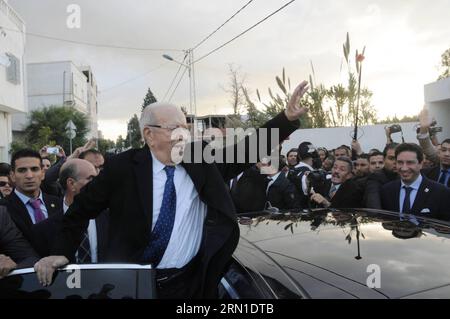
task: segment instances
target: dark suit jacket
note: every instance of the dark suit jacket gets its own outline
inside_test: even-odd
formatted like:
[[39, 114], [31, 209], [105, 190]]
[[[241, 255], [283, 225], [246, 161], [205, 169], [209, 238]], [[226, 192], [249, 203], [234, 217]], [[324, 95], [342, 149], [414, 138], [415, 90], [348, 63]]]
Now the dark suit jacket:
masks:
[[280, 209], [291, 209], [300, 207], [299, 199], [299, 195], [294, 185], [288, 179], [283, 172], [282, 172], [275, 181], [270, 187], [267, 194], [267, 201], [269, 201], [273, 207], [276, 207]]
[[28, 243], [14, 223], [7, 211], [6, 206], [0, 206], [0, 253], [10, 257], [12, 259], [18, 264], [18, 268], [32, 267], [38, 259], [38, 256], [29, 243]]
[[238, 181], [233, 181], [233, 185], [231, 189], [231, 194], [237, 213], [261, 211], [265, 208], [266, 200], [266, 190], [267, 182], [266, 175], [262, 175], [257, 167], [253, 166], [245, 171]]
[[[411, 214], [426, 217], [428, 217], [445, 220], [450, 220], [450, 189], [449, 189], [442, 185], [423, 177], [423, 180], [420, 186], [413, 205]], [[384, 185], [381, 192], [382, 206], [383, 209], [396, 212], [400, 212], [399, 204], [401, 181], [397, 180]], [[424, 209], [429, 209], [430, 213], [420, 213]]]
[[[441, 174], [441, 167], [439, 166], [438, 166], [431, 168], [422, 170], [422, 175], [426, 176], [430, 180], [438, 182], [440, 174]], [[450, 187], [450, 177], [446, 186], [449, 187]]]
[[[38, 253], [45, 251], [46, 248], [42, 246], [42, 240], [38, 238], [33, 230], [34, 226], [30, 217], [28, 213], [27, 209], [18, 196], [13, 191], [7, 199], [7, 208], [10, 215], [12, 219], [24, 236], [32, 246]], [[60, 198], [43, 193], [43, 197], [44, 203], [46, 207], [49, 219], [54, 216], [62, 215], [62, 209], [61, 202]]]
[[[61, 238], [55, 242], [54, 254], [70, 257], [79, 245], [80, 237], [89, 219], [95, 218], [106, 208], [110, 209], [110, 235], [107, 258], [109, 261], [139, 263], [142, 259], [143, 252], [149, 242], [153, 215], [152, 192], [152, 157], [148, 146], [141, 149], [133, 149], [111, 158], [97, 177], [83, 188], [63, 218], [63, 230], [60, 234]], [[194, 272], [199, 284], [192, 288], [194, 297], [214, 297], [221, 277], [239, 240], [239, 231], [233, 203], [225, 182], [230, 180], [244, 170], [251, 166], [249, 162], [249, 145], [247, 136], [245, 164], [234, 162], [236, 164], [218, 163], [207, 163], [202, 159], [202, 163], [188, 163], [185, 159], [182, 164], [193, 182], [202, 202], [207, 205], [207, 213], [199, 256], [201, 264]], [[289, 122], [285, 115], [282, 113], [264, 125], [268, 128], [279, 128], [280, 143], [299, 127], [299, 121]], [[201, 151], [206, 145], [195, 143], [190, 146]], [[238, 149], [236, 145], [232, 147], [236, 155]], [[267, 142], [270, 146], [270, 137]], [[188, 145], [187, 152], [191, 150]]]
[[[39, 255], [42, 257], [50, 256], [55, 241], [58, 235], [62, 230], [62, 224], [63, 214], [56, 214], [41, 222], [32, 226], [32, 230], [34, 241], [34, 245], [38, 251]], [[103, 263], [107, 261], [106, 255], [108, 242], [109, 222], [109, 214], [108, 210], [104, 210], [95, 220], [97, 235], [97, 255], [98, 263]], [[60, 199], [61, 206], [63, 207], [63, 199]], [[73, 255], [71, 259], [75, 259]]]
[[381, 196], [381, 190], [382, 186], [386, 184], [399, 178], [398, 174], [393, 172], [389, 172], [384, 169], [380, 171], [370, 174], [367, 179], [364, 196], [364, 207], [375, 209], [382, 209]]
[[331, 206], [329, 207], [336, 208], [360, 208], [364, 207], [362, 200], [363, 198], [363, 190], [358, 183], [357, 183], [352, 179], [345, 181], [340, 187], [334, 196], [331, 200]]

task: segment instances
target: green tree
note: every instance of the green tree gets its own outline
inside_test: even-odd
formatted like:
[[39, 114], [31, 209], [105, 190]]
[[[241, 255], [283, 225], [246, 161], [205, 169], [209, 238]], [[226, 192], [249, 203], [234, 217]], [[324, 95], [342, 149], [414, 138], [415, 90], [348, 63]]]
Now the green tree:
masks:
[[148, 88], [148, 90], [144, 98], [144, 100], [142, 106], [142, 111], [149, 105], [153, 103], [157, 102], [157, 100], [153, 93], [152, 92], [150, 88]]
[[392, 117], [394, 118], [387, 117], [386, 119], [379, 120], [374, 124], [395, 124], [402, 123], [415, 122], [419, 122], [419, 119], [417, 115], [412, 115], [414, 116], [405, 116], [401, 118], [399, 118], [396, 116]]
[[122, 152], [125, 148], [125, 142], [122, 136], [123, 135], [119, 135], [119, 136], [116, 141], [116, 148], [118, 152]]
[[107, 139], [103, 139], [101, 138], [99, 139], [98, 140], [98, 150], [103, 154], [107, 153], [108, 150], [116, 148], [115, 147], [115, 142]]
[[441, 80], [450, 77], [450, 48], [449, 48], [442, 54], [441, 59], [441, 69], [442, 74], [439, 76], [438, 80]]
[[130, 120], [128, 123], [127, 127], [127, 129], [128, 127], [126, 140], [124, 142], [126, 147], [138, 148], [142, 147], [142, 143], [141, 140], [142, 140], [140, 131], [139, 120], [136, 114], [134, 114], [134, 115]]
[[37, 150], [46, 145], [58, 145], [62, 146], [67, 154], [69, 153], [70, 143], [66, 133], [66, 126], [70, 119], [72, 120], [76, 127], [76, 136], [72, 141], [73, 149], [83, 146], [86, 142], [86, 136], [89, 130], [88, 127], [88, 119], [86, 115], [71, 107], [49, 106], [41, 109], [32, 111], [29, 116], [29, 122], [24, 131], [24, 140], [28, 146]]

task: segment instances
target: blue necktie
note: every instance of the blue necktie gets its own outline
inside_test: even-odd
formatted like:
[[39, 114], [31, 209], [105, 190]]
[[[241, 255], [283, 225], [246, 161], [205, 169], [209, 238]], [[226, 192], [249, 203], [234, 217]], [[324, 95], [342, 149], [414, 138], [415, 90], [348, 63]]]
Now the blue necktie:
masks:
[[167, 166], [164, 168], [167, 178], [165, 185], [162, 203], [158, 219], [150, 237], [150, 242], [146, 249], [145, 249], [143, 258], [145, 262], [150, 262], [155, 267], [159, 264], [168, 245], [174, 225], [176, 208], [176, 192], [174, 182], [174, 177], [175, 167], [171, 166]]
[[441, 176], [438, 182], [438, 183], [446, 185], [445, 183], [447, 175], [449, 171], [448, 170], [444, 170], [444, 168], [441, 172]]
[[413, 189], [414, 188], [404, 186], [403, 188], [405, 189], [405, 197], [404, 199], [402, 213], [406, 213], [407, 214], [411, 213], [411, 206], [410, 199], [410, 195]]

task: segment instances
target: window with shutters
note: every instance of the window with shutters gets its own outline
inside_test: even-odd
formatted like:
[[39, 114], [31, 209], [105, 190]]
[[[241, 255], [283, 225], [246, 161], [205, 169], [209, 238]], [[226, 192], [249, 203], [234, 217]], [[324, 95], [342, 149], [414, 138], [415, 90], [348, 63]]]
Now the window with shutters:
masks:
[[16, 85], [22, 84], [21, 83], [21, 71], [20, 73], [21, 67], [21, 63], [19, 59], [12, 54], [8, 53], [5, 55], [7, 55], [10, 61], [10, 63], [6, 70], [7, 81], [8, 81]]

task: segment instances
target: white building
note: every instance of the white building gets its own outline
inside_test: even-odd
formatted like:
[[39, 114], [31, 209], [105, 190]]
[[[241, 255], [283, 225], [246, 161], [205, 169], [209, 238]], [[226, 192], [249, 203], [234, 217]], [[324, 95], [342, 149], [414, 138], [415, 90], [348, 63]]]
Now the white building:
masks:
[[4, 0], [0, 0], [0, 162], [9, 162], [10, 143], [12, 142], [12, 126], [11, 122], [12, 114], [22, 113], [26, 111], [25, 87], [26, 83], [26, 76], [24, 68], [25, 40], [25, 25], [23, 21], [10, 5]]
[[450, 77], [442, 80], [429, 84], [425, 86], [425, 102], [429, 108], [431, 115], [437, 120], [438, 126], [443, 126], [443, 132], [439, 134], [439, 140], [442, 141], [447, 138], [450, 138]]
[[[97, 124], [97, 86], [89, 66], [80, 68], [70, 61], [60, 61], [58, 62], [34, 63], [27, 64], [27, 82], [28, 112], [48, 106], [70, 106], [87, 115], [89, 120], [90, 132], [87, 138], [98, 137]], [[17, 132], [21, 132], [27, 124], [27, 114], [23, 115], [15, 115], [13, 118], [13, 131]]]

